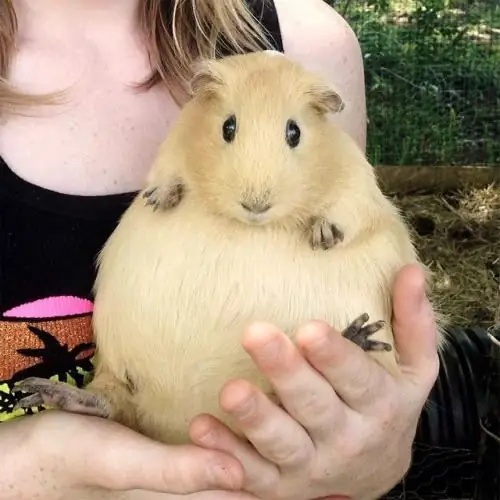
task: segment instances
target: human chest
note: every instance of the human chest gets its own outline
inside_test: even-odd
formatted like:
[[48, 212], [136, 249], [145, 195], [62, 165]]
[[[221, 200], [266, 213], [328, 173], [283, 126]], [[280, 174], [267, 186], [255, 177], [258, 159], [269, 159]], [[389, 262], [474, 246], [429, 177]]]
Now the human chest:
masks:
[[[73, 61], [71, 54], [48, 49], [20, 56], [13, 65], [11, 79], [20, 88], [29, 92], [42, 93], [68, 89], [62, 104], [29, 110], [30, 115], [4, 119], [0, 129], [0, 153], [7, 164], [20, 176], [34, 184], [68, 194], [107, 194], [136, 190], [140, 187], [161, 142], [165, 137], [179, 109], [165, 87], [156, 87], [148, 91], [141, 91], [133, 86], [149, 74], [143, 53], [123, 52], [123, 62], [114, 57], [91, 53], [76, 53]], [[46, 71], [38, 71], [45, 66]]]

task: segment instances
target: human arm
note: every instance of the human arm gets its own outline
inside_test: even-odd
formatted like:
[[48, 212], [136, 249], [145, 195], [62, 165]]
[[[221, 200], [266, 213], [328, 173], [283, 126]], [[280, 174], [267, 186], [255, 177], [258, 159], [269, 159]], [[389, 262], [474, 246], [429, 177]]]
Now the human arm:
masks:
[[118, 424], [102, 419], [56, 411], [46, 411], [34, 416], [26, 416], [0, 424], [0, 471], [0, 500], [30, 500], [34, 498], [56, 500], [70, 498], [82, 500], [131, 500], [147, 498], [154, 500], [165, 500], [179, 497], [165, 493], [179, 494], [220, 489], [228, 490], [239, 489], [243, 473], [238, 462], [230, 456], [201, 449], [192, 445], [180, 447], [168, 447], [148, 439]]
[[285, 54], [303, 65], [308, 69], [322, 75], [340, 95], [345, 105], [344, 111], [332, 115], [332, 120], [352, 136], [362, 150], [366, 150], [367, 119], [363, 55], [356, 35], [345, 19], [323, 0], [274, 0], [278, 15]]

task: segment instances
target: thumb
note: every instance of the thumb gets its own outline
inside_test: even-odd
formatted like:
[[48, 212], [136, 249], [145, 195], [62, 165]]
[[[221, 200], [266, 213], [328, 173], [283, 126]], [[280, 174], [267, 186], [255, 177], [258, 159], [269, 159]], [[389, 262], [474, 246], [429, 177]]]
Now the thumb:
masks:
[[433, 309], [426, 295], [426, 277], [423, 269], [418, 265], [407, 265], [399, 272], [394, 283], [393, 296], [393, 319], [392, 323], [395, 340], [396, 348], [400, 356], [400, 362], [403, 372], [411, 376], [413, 380], [429, 389], [434, 383], [438, 373], [439, 365], [439, 360], [437, 352], [438, 332]]
[[131, 490], [136, 489], [175, 494], [185, 494], [216, 489], [237, 490], [243, 486], [243, 470], [239, 461], [225, 453], [213, 450], [208, 450], [192, 445], [168, 446], [155, 441], [113, 422], [97, 419], [96, 426], [101, 427], [96, 434], [95, 439], [87, 440], [85, 467], [81, 467], [83, 457], [77, 457], [81, 481], [86, 485], [99, 487], [110, 490]]

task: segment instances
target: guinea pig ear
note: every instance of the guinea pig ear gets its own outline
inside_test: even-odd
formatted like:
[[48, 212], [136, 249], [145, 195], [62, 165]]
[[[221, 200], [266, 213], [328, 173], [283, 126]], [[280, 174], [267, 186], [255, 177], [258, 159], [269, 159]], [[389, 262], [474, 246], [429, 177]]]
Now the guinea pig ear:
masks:
[[339, 94], [332, 88], [326, 85], [316, 85], [309, 91], [312, 106], [320, 113], [325, 114], [329, 112], [334, 113], [340, 113], [345, 107], [345, 103]]
[[216, 61], [207, 59], [198, 61], [193, 65], [193, 75], [189, 84], [191, 95], [203, 95], [207, 97], [213, 96], [222, 83], [222, 78], [218, 72], [216, 66]]

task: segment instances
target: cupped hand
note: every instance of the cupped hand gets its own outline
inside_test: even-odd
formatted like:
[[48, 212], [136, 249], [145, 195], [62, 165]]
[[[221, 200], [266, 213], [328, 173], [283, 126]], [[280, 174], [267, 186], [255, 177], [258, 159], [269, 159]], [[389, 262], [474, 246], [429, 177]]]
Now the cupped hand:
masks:
[[245, 472], [244, 489], [263, 499], [308, 500], [318, 498], [350, 498], [354, 500], [374, 500], [387, 492], [400, 481], [410, 466], [412, 444], [421, 412], [438, 374], [437, 331], [433, 313], [425, 294], [424, 274], [418, 266], [409, 266], [400, 272], [395, 284], [393, 298], [394, 315], [393, 326], [402, 374], [399, 378], [393, 377], [357, 346], [321, 322], [311, 322], [300, 329], [296, 341], [298, 348], [280, 331], [271, 325], [254, 323], [245, 334], [244, 346], [259, 368], [271, 381], [284, 408], [276, 406], [254, 387], [243, 380], [230, 381], [221, 392], [221, 407], [235, 419], [249, 442], [239, 439], [225, 426], [213, 417], [202, 415], [193, 421], [190, 432], [193, 442], [207, 448], [229, 452], [242, 462]]
[[215, 490], [241, 490], [243, 475], [241, 465], [234, 457], [222, 452], [204, 449], [194, 445], [178, 446], [168, 446], [158, 443], [113, 422], [102, 419], [56, 411], [47, 411], [34, 416], [26, 416], [0, 425], [0, 471], [0, 500], [55, 500], [71, 498], [78, 499], [143, 499], [148, 492], [159, 500], [171, 498], [169, 494], [188, 494], [193, 492]]

